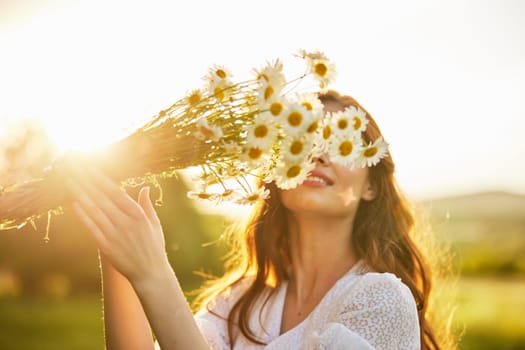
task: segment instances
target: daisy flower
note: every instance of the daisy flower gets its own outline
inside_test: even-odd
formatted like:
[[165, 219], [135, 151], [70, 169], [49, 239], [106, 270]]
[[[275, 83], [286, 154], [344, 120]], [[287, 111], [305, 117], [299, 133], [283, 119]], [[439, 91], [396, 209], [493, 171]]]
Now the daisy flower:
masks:
[[345, 166], [353, 166], [355, 161], [359, 154], [361, 147], [361, 140], [353, 134], [349, 133], [335, 135], [331, 138], [328, 152], [330, 158], [332, 162], [335, 162]]
[[382, 158], [387, 154], [388, 150], [388, 143], [384, 140], [382, 136], [380, 136], [372, 143], [365, 147], [359, 152], [359, 156], [357, 162], [361, 167], [369, 167], [374, 166], [379, 163]]
[[307, 64], [309, 74], [312, 74], [315, 79], [318, 80], [321, 88], [325, 88], [329, 84], [335, 80], [336, 72], [334, 63], [329, 61], [325, 55], [321, 52], [315, 52], [309, 53], [305, 51], [302, 51], [303, 58], [304, 58]]
[[330, 118], [330, 114], [326, 114], [320, 121], [316, 131], [315, 132], [313, 142], [312, 157], [316, 157], [323, 153], [327, 153], [329, 149], [330, 144], [330, 140], [331, 140], [334, 134], [333, 128], [333, 124]]
[[233, 201], [239, 197], [239, 193], [232, 189], [223, 189], [225, 190], [221, 193], [217, 193], [218, 199], [221, 201]]
[[218, 100], [216, 101], [222, 101], [227, 99], [232, 91], [231, 86], [232, 88], [233, 84], [229, 79], [222, 79], [218, 80], [210, 81], [208, 87], [209, 94], [213, 96]]
[[289, 162], [281, 160], [273, 170], [273, 178], [277, 186], [282, 189], [290, 189], [294, 188], [303, 183], [306, 178], [311, 171], [315, 168], [315, 163], [307, 161], [293, 162]]
[[323, 141], [328, 142], [332, 136], [334, 132], [333, 131], [333, 125], [330, 117], [328, 116], [322, 120], [321, 127], [319, 130], [319, 133]]
[[274, 83], [267, 83], [260, 86], [257, 91], [257, 96], [258, 102], [260, 109], [267, 109], [271, 103], [277, 101], [281, 101], [285, 98], [281, 94], [281, 88]]
[[312, 112], [307, 110], [305, 106], [296, 102], [290, 102], [281, 117], [281, 123], [284, 134], [290, 136], [296, 136], [304, 134], [314, 119], [314, 116]]
[[330, 118], [332, 122], [334, 129], [336, 133], [347, 133], [352, 132], [352, 124], [353, 122], [349, 113], [348, 114], [348, 109], [343, 110], [345, 111], [339, 111], [331, 113], [330, 114]]
[[200, 89], [196, 89], [191, 91], [191, 92], [187, 94], [184, 100], [185, 104], [189, 107], [193, 107], [203, 100], [203, 94]]
[[368, 123], [368, 119], [366, 118], [366, 114], [361, 108], [353, 106], [349, 106], [351, 107], [346, 108], [345, 112], [348, 116], [351, 122], [352, 128], [354, 132], [360, 133], [365, 131]]
[[271, 115], [276, 121], [280, 119], [286, 110], [288, 102], [283, 96], [276, 96], [266, 101], [259, 101], [258, 109], [263, 113], [267, 113]]
[[210, 140], [216, 142], [223, 136], [223, 132], [221, 128], [217, 126], [210, 126], [206, 118], [202, 118], [197, 121], [196, 125], [197, 129], [194, 133], [194, 135], [197, 139], [205, 141], [206, 140]]
[[324, 107], [317, 94], [313, 93], [304, 93], [302, 94], [297, 94], [295, 98], [297, 102], [305, 107], [309, 111], [312, 113], [312, 120], [308, 126], [306, 132], [309, 133], [315, 133], [319, 127], [320, 121], [323, 117], [324, 113]]
[[240, 160], [246, 163], [249, 168], [254, 168], [263, 167], [267, 166], [269, 162], [270, 154], [266, 151], [256, 146], [247, 146], [243, 151], [240, 156]]
[[217, 184], [218, 182], [217, 176], [211, 172], [206, 171], [202, 171], [201, 173], [197, 175], [192, 177], [192, 179], [194, 182], [199, 184], [198, 188], [206, 188], [211, 185]]
[[208, 74], [203, 78], [207, 83], [207, 89], [210, 95], [214, 96], [218, 101], [222, 101], [228, 97], [228, 93], [232, 89], [230, 89], [233, 84], [231, 80], [232, 76], [233, 76], [229, 70], [223, 66], [219, 65], [214, 65], [208, 70]]
[[255, 69], [252, 71], [256, 74], [256, 79], [263, 85], [271, 85], [276, 87], [280, 92], [286, 83], [286, 80], [283, 71], [283, 66], [282, 62], [278, 59], [277, 59], [272, 62], [267, 62], [267, 65], [260, 69]]
[[313, 141], [313, 137], [309, 137], [306, 135], [301, 136], [290, 137], [283, 139], [280, 145], [279, 149], [280, 157], [285, 160], [291, 162], [300, 162], [307, 159], [312, 149]]
[[203, 201], [216, 200], [219, 198], [217, 194], [213, 193], [206, 192], [206, 190], [202, 190], [204, 191], [188, 191], [187, 196], [190, 200], [191, 199]]
[[263, 150], [267, 150], [276, 142], [278, 134], [278, 130], [275, 125], [275, 119], [266, 113], [258, 115], [253, 124], [251, 124], [246, 127], [247, 133], [247, 145], [257, 147]]
[[221, 65], [214, 65], [208, 70], [208, 74], [203, 78], [206, 82], [211, 83], [218, 81], [228, 80], [232, 78], [233, 76], [229, 69]]
[[258, 201], [263, 200], [269, 197], [270, 193], [271, 192], [267, 189], [266, 189], [262, 186], [261, 188], [254, 190], [250, 192], [246, 193], [246, 195], [236, 200], [235, 203], [245, 205], [250, 205], [255, 203]]
[[327, 59], [326, 55], [323, 52], [319, 51], [315, 51], [309, 52], [303, 49], [302, 48], [299, 52], [299, 56], [306, 60], [323, 59]]
[[294, 96], [294, 100], [303, 105], [308, 111], [312, 111], [318, 114], [319, 118], [323, 116], [324, 112], [324, 106], [316, 93], [301, 93]]

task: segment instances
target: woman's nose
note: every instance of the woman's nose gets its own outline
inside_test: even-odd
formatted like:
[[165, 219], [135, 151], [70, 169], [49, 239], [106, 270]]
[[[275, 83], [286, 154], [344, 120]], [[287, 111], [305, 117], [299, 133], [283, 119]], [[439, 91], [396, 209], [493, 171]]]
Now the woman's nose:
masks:
[[314, 163], [319, 164], [323, 166], [329, 166], [331, 163], [330, 159], [327, 153], [322, 153], [322, 154], [314, 158]]

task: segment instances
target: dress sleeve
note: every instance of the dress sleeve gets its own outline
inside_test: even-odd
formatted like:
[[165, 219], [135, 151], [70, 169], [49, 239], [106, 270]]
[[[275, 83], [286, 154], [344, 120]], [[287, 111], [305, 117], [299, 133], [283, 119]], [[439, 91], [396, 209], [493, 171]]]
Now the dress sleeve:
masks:
[[194, 318], [203, 336], [212, 350], [222, 350], [231, 349], [231, 345], [229, 341], [227, 318], [233, 306], [249, 285], [250, 281], [250, 278], [245, 278], [212, 300], [207, 307], [195, 314]]
[[[194, 319], [201, 333], [205, 339], [211, 350], [222, 350], [231, 349], [229, 342], [226, 320], [222, 318], [223, 314], [227, 316], [227, 302], [229, 301], [222, 296], [218, 296], [216, 300], [213, 301], [213, 307], [209, 310], [204, 309], [194, 315]], [[156, 340], [154, 350], [161, 350], [161, 347]]]
[[368, 273], [360, 282], [357, 287], [333, 305], [338, 308], [331, 320], [318, 329], [312, 335], [318, 345], [314, 348], [321, 349], [395, 350], [399, 349], [416, 350], [420, 349], [420, 336], [418, 316], [415, 301], [408, 287], [392, 274], [386, 273]]

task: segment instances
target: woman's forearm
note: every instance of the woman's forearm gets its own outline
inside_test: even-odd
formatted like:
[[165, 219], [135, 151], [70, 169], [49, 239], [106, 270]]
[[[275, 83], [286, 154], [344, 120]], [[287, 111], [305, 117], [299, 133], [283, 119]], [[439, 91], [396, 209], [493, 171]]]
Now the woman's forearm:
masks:
[[149, 324], [139, 299], [136, 294], [129, 281], [121, 274], [108, 262], [101, 256], [103, 298], [104, 304], [105, 341], [107, 350], [142, 349], [153, 349], [153, 343], [152, 336]]
[[197, 326], [192, 313], [166, 255], [162, 226], [149, 196], [149, 187], [141, 188], [136, 202], [109, 178], [95, 169], [91, 170], [84, 169], [88, 173], [87, 177], [78, 170], [76, 176], [79, 182], [68, 182], [68, 186], [77, 199], [71, 206], [95, 241], [101, 253], [102, 260], [105, 303], [107, 345], [110, 350], [120, 349], [153, 348], [148, 322], [163, 349], [208, 349], [207, 345]]
[[157, 339], [160, 345], [163, 350], [178, 349], [204, 349], [208, 350], [209, 348], [194, 319], [193, 315], [177, 279], [173, 271], [170, 266], [166, 266], [164, 271], [160, 271], [156, 276], [134, 283], [134, 288], [141, 301]]

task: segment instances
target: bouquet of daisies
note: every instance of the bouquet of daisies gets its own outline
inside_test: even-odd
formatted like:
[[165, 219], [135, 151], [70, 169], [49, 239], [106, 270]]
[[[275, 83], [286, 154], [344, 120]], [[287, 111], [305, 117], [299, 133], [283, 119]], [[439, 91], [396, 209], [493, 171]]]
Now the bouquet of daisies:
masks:
[[266, 190], [253, 187], [246, 179], [250, 176], [257, 176], [268, 182], [274, 182], [280, 189], [291, 189], [302, 183], [314, 166], [311, 158], [328, 153], [331, 160], [348, 166], [361, 167], [374, 165], [386, 154], [388, 145], [380, 138], [369, 144], [364, 144], [361, 136], [367, 125], [366, 112], [354, 107], [335, 113], [324, 113], [323, 107], [315, 92], [304, 91], [300, 93], [295, 91], [299, 82], [308, 77], [315, 79], [322, 90], [335, 79], [335, 66], [323, 53], [301, 51], [298, 56], [305, 62], [305, 74], [290, 80], [286, 79], [281, 61], [277, 59], [253, 71], [253, 79], [234, 83], [231, 72], [223, 66], [213, 65], [204, 78], [206, 86], [192, 91], [169, 107], [161, 111], [144, 125], [126, 137], [110, 145], [100, 152], [88, 156], [64, 155], [42, 173], [42, 177], [0, 188], [0, 230], [19, 228], [43, 215], [59, 214], [70, 199], [62, 184], [67, 173], [64, 169], [73, 162], [81, 162], [99, 168], [124, 186], [134, 186], [145, 183], [157, 184], [157, 178], [173, 176], [177, 170], [200, 166], [201, 172], [197, 189], [189, 192], [188, 197], [212, 201], [230, 200], [241, 204], [250, 203], [266, 198], [269, 194]]

